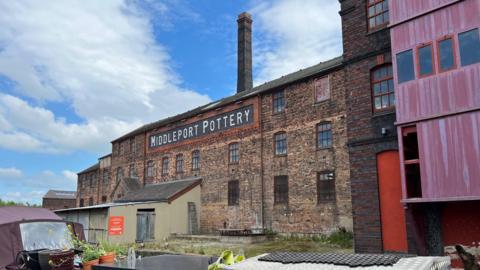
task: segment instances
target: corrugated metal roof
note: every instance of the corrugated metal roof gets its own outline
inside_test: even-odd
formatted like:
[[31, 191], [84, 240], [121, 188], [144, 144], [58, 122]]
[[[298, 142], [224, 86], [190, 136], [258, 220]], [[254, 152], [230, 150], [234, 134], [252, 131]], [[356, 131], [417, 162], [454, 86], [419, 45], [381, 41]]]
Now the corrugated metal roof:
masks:
[[74, 191], [53, 190], [49, 190], [43, 197], [43, 198], [60, 199], [76, 199], [76, 192]]
[[306, 79], [312, 77], [312, 76], [321, 74], [343, 66], [343, 57], [339, 56], [328, 61], [322, 62], [318, 64], [281, 77], [257, 86], [249, 90], [241, 92], [236, 94], [210, 103], [196, 108], [186, 112], [154, 122], [147, 124], [136, 129], [112, 141], [113, 143], [150, 130], [155, 129], [174, 122], [211, 110], [260, 94], [270, 91], [297, 81]]
[[170, 201], [176, 196], [189, 189], [201, 183], [201, 178], [196, 177], [194, 178], [189, 178], [181, 180], [176, 180], [155, 184], [147, 185], [143, 188], [135, 190], [129, 192], [123, 197], [114, 202], [132, 202], [155, 201], [159, 201], [163, 202]]
[[118, 203], [108, 203], [97, 205], [88, 206], [80, 207], [70, 208], [55, 210], [52, 212], [59, 213], [73, 211], [79, 211], [95, 209], [100, 209], [118, 206], [133, 205], [138, 204], [149, 203], [153, 203], [157, 201], [147, 201], [145, 202], [138, 202]]

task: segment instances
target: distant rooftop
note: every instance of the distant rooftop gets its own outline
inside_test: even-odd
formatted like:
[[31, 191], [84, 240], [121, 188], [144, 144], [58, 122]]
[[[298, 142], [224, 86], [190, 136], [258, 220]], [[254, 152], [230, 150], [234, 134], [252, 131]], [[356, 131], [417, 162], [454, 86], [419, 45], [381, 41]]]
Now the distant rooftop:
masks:
[[75, 199], [76, 197], [76, 192], [74, 191], [55, 190], [54, 190], [49, 190], [43, 197], [43, 198], [58, 199]]

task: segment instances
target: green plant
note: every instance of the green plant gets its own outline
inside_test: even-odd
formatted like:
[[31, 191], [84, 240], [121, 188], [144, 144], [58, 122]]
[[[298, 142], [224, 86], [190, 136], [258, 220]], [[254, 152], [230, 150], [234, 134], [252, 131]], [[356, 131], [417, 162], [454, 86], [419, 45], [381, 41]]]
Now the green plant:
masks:
[[124, 246], [122, 246], [118, 244], [109, 243], [108, 241], [102, 241], [99, 243], [99, 247], [101, 254], [101, 255], [105, 255], [105, 254], [113, 252], [114, 253], [117, 255], [126, 255], [128, 248]]
[[209, 264], [208, 270], [218, 270], [223, 269], [226, 267], [224, 266], [232, 265], [239, 262], [243, 261], [245, 259], [244, 255], [238, 255], [234, 256], [233, 252], [229, 250], [224, 250], [221, 255], [216, 262], [210, 265]]
[[97, 246], [85, 243], [84, 243], [82, 251], [83, 251], [82, 256], [82, 262], [86, 262], [98, 259], [101, 255], [101, 251]]

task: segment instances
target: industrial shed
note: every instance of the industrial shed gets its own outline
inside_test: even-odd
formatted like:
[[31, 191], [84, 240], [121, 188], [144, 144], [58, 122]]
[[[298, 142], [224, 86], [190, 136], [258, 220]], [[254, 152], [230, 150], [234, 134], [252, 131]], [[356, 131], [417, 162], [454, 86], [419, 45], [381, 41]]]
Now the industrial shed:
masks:
[[200, 177], [148, 185], [141, 189], [130, 192], [120, 199], [112, 203], [84, 207], [65, 209], [54, 212], [65, 220], [81, 223], [84, 228], [85, 238], [90, 242], [98, 242], [104, 240], [114, 243], [128, 243], [161, 240], [173, 233], [184, 234], [192, 234], [198, 231], [199, 218], [197, 214], [200, 210]]

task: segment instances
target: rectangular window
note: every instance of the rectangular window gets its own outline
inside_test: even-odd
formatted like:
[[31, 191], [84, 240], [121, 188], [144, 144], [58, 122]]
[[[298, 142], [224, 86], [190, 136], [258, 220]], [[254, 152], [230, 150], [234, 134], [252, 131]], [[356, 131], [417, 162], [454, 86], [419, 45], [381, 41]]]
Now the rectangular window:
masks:
[[317, 174], [317, 201], [318, 203], [335, 201], [335, 177], [334, 172], [328, 171], [330, 172], [321, 172]]
[[135, 138], [131, 138], [130, 141], [130, 150], [132, 154], [135, 154], [136, 152], [136, 147]]
[[107, 197], [106, 196], [102, 196], [102, 203], [106, 203], [107, 201]]
[[429, 45], [424, 45], [418, 48], [418, 73], [420, 77], [422, 77], [430, 75], [434, 73], [433, 54], [433, 49], [431, 44], [427, 44]]
[[162, 176], [164, 176], [168, 175], [169, 160], [168, 157], [166, 157], [162, 159]]
[[80, 199], [79, 206], [80, 207], [84, 207], [84, 199]]
[[438, 41], [437, 45], [438, 55], [438, 60], [439, 70], [440, 72], [450, 70], [455, 68], [456, 66], [455, 59], [455, 55], [453, 39], [452, 37], [449, 37]]
[[288, 176], [275, 176], [274, 179], [274, 204], [288, 204]]
[[104, 185], [108, 185], [109, 181], [109, 179], [110, 175], [109, 170], [104, 170], [103, 175], [103, 183]]
[[93, 206], [94, 202], [93, 204], [93, 199], [91, 196], [89, 199], [89, 206]]
[[135, 164], [130, 164], [129, 167], [129, 177], [132, 178], [136, 177], [137, 175], [135, 167]]
[[282, 133], [275, 134], [275, 155], [286, 155], [287, 153], [287, 137], [285, 132], [280, 132]]
[[153, 177], [154, 175], [154, 162], [152, 161], [148, 161], [147, 164], [147, 177]]
[[239, 161], [239, 147], [238, 143], [233, 143], [229, 145], [229, 163], [238, 163]]
[[329, 76], [327, 76], [322, 78], [315, 80], [315, 101], [317, 102], [321, 102], [329, 99], [330, 97], [330, 81]]
[[183, 164], [184, 166], [183, 162], [184, 164], [183, 156], [184, 155], [180, 154], [176, 156], [176, 172], [179, 173], [183, 173], [184, 169]]
[[284, 92], [283, 90], [273, 94], [273, 111], [274, 113], [283, 112], [285, 108], [285, 103]]
[[465, 66], [473, 64], [480, 62], [480, 37], [479, 28], [458, 34], [459, 44], [460, 55], [461, 61], [461, 66]]
[[123, 176], [123, 169], [120, 167], [118, 167], [116, 171], [116, 182], [118, 182], [122, 180]]
[[237, 180], [233, 180], [228, 182], [228, 205], [232, 206], [233, 205], [238, 205], [239, 203], [239, 181]]
[[200, 168], [200, 154], [199, 150], [196, 150], [192, 152], [192, 170], [199, 170]]
[[377, 68], [372, 71], [372, 85], [374, 108], [375, 111], [379, 111], [393, 108], [395, 105], [395, 98], [393, 78], [392, 71], [392, 67], [390, 64]]
[[389, 21], [388, 4], [388, 0], [367, 0], [367, 4], [368, 26], [369, 30], [380, 28], [387, 25]]
[[415, 79], [414, 65], [413, 58], [413, 52], [411, 49], [397, 54], [396, 56], [397, 64], [397, 71], [398, 83], [401, 83], [409, 81]]
[[328, 148], [332, 146], [333, 137], [332, 132], [332, 127], [330, 122], [324, 122], [326, 123], [321, 123], [317, 125], [317, 148], [321, 149], [326, 148]]
[[124, 148], [124, 142], [121, 142], [119, 143], [120, 147], [120, 155], [123, 155], [125, 153]]

